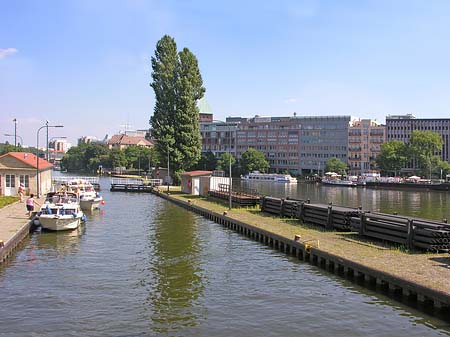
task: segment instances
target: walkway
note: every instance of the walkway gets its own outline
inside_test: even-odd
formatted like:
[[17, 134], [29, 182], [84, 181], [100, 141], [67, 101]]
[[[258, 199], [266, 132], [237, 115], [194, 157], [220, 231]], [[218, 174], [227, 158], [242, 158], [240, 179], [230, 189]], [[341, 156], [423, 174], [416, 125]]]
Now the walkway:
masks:
[[[28, 213], [26, 209], [25, 203], [16, 202], [0, 209], [0, 240], [3, 241], [3, 248], [0, 248], [0, 263], [2, 263], [6, 257], [10, 255], [13, 250], [24, 238], [28, 234], [29, 228], [29, 222]], [[44, 202], [45, 198], [37, 199], [37, 203], [41, 204]], [[40, 206], [36, 205], [36, 209]]]

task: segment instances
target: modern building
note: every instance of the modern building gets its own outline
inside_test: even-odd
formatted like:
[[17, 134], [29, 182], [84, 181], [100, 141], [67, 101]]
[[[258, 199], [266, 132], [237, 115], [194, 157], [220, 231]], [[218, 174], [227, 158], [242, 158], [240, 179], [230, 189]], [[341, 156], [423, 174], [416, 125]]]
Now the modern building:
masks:
[[412, 131], [418, 130], [421, 131], [431, 131], [437, 133], [442, 136], [443, 144], [442, 149], [439, 154], [441, 159], [450, 163], [450, 145], [449, 141], [450, 135], [450, 118], [431, 119], [420, 119], [416, 118], [411, 114], [407, 114], [405, 115], [388, 115], [386, 118], [386, 135], [387, 141], [398, 140], [405, 143], [409, 143]]
[[386, 140], [386, 129], [384, 125], [382, 125], [376, 121], [368, 119], [362, 119], [360, 120], [353, 120], [350, 125], [349, 129], [348, 146], [348, 163], [350, 167], [350, 173], [354, 175], [359, 175], [370, 172], [376, 169], [375, 159], [381, 151], [381, 146]]
[[54, 164], [60, 162], [64, 155], [69, 149], [71, 146], [71, 144], [67, 142], [68, 141], [64, 138], [55, 138], [51, 140], [50, 139], [48, 146], [48, 152], [49, 156], [48, 161]]
[[[39, 158], [39, 171], [37, 164], [37, 158], [35, 154], [24, 152], [10, 152], [0, 156], [0, 195], [11, 196], [17, 195], [19, 185], [22, 183], [25, 189], [25, 194], [29, 195], [29, 193], [40, 194], [47, 193], [51, 188], [52, 164], [41, 158]], [[37, 193], [37, 183], [36, 179], [38, 173], [39, 175], [40, 189], [39, 193]]]
[[225, 153], [232, 153], [236, 158], [236, 131], [239, 123], [235, 122], [228, 122], [228, 118], [227, 121], [220, 121], [200, 122], [200, 130], [202, 141], [202, 152], [207, 152], [211, 151], [218, 158]]

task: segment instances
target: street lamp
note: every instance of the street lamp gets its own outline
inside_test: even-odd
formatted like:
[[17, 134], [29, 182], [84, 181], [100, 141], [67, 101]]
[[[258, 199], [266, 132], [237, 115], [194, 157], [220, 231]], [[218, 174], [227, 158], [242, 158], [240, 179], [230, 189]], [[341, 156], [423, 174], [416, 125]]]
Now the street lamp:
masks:
[[[65, 126], [61, 125], [48, 125], [48, 121], [46, 121], [46, 124], [40, 127], [37, 131], [36, 156], [36, 190], [37, 198], [40, 198], [40, 185], [39, 166], [39, 133], [41, 129], [46, 128], [47, 128], [47, 141], [48, 139], [48, 128], [52, 127], [55, 128], [61, 128]], [[48, 140], [47, 142], [47, 152], [48, 150]]]
[[169, 151], [170, 149], [168, 144], [167, 147], [167, 193], [171, 192], [170, 191], [170, 186], [169, 188], [170, 180], [170, 162]]
[[229, 192], [229, 210], [233, 209], [232, 208], [232, 170], [231, 155], [232, 157], [231, 148], [231, 126], [229, 123], [219, 120], [213, 120], [213, 122], [217, 122], [225, 124], [228, 127], [229, 131]]
[[15, 118], [13, 119], [14, 125], [14, 139], [15, 143], [14, 145], [16, 150], [17, 145], [17, 141], [16, 143], [17, 137], [16, 138], [17, 132], [17, 119]]
[[8, 134], [4, 134], [4, 136], [13, 137], [15, 138], [15, 145], [16, 143], [16, 139], [18, 138], [20, 139], [20, 143], [23, 147], [23, 139], [22, 137], [18, 135]]

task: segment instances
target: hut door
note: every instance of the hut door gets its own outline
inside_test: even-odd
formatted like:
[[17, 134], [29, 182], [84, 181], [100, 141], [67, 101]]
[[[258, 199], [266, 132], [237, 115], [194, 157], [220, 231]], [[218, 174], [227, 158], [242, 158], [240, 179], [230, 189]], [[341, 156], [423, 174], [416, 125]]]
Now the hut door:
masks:
[[5, 196], [12, 196], [16, 195], [15, 182], [15, 175], [10, 175], [6, 174], [5, 177]]

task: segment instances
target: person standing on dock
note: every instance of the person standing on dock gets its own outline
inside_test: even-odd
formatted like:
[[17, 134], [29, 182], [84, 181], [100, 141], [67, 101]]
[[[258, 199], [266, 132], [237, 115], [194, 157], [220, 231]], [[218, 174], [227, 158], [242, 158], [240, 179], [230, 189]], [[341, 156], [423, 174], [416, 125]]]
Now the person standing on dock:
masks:
[[34, 207], [35, 203], [39, 205], [41, 205], [36, 201], [34, 199], [34, 194], [30, 194], [26, 201], [26, 208], [28, 212], [28, 216], [31, 217], [33, 210], [34, 212]]
[[19, 200], [22, 204], [23, 200], [24, 190], [24, 186], [21, 182], [18, 189]]

